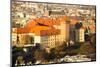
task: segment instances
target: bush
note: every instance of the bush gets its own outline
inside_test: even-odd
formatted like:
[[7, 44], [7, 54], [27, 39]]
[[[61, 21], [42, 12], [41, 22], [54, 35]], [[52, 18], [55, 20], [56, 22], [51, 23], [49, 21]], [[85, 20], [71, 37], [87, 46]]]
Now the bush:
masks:
[[45, 50], [38, 50], [40, 49], [36, 50], [34, 54], [34, 58], [37, 60], [45, 60], [46, 52]]
[[83, 43], [85, 44], [82, 44], [80, 48], [79, 53], [82, 54], [89, 55], [87, 54], [95, 53], [95, 49], [88, 43]]

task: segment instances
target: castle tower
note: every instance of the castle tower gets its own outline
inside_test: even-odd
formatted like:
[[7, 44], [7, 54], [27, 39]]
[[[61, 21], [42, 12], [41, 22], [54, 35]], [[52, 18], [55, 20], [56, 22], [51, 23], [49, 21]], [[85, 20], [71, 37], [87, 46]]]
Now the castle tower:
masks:
[[68, 43], [69, 41], [69, 35], [70, 23], [69, 25], [70, 21], [61, 21], [59, 26], [56, 28], [60, 29], [60, 33], [59, 38], [61, 43], [65, 42]]
[[64, 21], [66, 22], [61, 22], [61, 33], [62, 41], [68, 42], [69, 40], [69, 21]]

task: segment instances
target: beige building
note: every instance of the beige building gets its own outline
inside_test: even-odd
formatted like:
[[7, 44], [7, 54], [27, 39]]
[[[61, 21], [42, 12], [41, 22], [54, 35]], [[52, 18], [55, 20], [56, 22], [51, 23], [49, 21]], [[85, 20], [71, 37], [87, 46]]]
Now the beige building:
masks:
[[[35, 35], [34, 38], [34, 43], [37, 44], [35, 43], [40, 43], [41, 44], [43, 48], [51, 48], [56, 46], [57, 44], [57, 42], [61, 41], [58, 39], [58, 34], [60, 34], [60, 30], [52, 29], [48, 29], [50, 30], [42, 30], [38, 32], [39, 33]], [[60, 44], [58, 44], [58, 45], [59, 45]]]
[[[13, 32], [12, 35], [12, 41], [14, 45], [15, 43], [13, 42], [16, 42], [17, 46], [19, 44], [23, 46], [29, 44], [36, 45], [34, 44], [39, 43], [44, 47], [51, 47], [49, 48], [54, 47], [57, 45], [61, 45], [64, 41], [65, 42], [67, 43], [69, 40], [69, 21], [65, 21], [64, 18], [60, 18], [59, 23], [56, 19], [57, 22], [55, 24], [55, 21], [52, 25], [53, 26], [41, 26], [40, 24], [40, 26], [36, 24], [36, 26], [35, 24], [33, 28], [33, 26], [28, 28], [29, 27], [25, 28], [17, 28], [14, 30], [12, 30], [17, 32]], [[32, 23], [34, 24], [33, 21]], [[51, 24], [51, 22], [49, 23]]]
[[75, 34], [76, 42], [85, 42], [84, 33], [85, 32], [84, 28], [79, 28], [81, 29], [77, 29], [75, 30], [76, 36]]
[[34, 34], [28, 33], [28, 32], [27, 28], [12, 28], [12, 44], [13, 46], [22, 47], [29, 44], [32, 45], [34, 43], [32, 39], [34, 38], [31, 38], [35, 35]]

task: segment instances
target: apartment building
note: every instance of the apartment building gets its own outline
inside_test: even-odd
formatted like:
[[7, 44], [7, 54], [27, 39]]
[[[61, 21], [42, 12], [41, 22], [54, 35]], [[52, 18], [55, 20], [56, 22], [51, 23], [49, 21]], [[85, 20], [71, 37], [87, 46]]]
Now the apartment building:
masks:
[[75, 38], [76, 42], [85, 42], [84, 33], [85, 33], [85, 29], [82, 27], [80, 28], [75, 30], [75, 35], [76, 33]]

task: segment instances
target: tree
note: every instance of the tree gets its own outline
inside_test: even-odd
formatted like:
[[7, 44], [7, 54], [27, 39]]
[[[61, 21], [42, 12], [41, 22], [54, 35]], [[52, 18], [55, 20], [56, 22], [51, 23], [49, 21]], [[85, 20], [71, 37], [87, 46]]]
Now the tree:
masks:
[[78, 21], [75, 25], [75, 28], [78, 29], [82, 27], [82, 23], [78, 23]]
[[34, 47], [28, 47], [27, 50], [26, 54], [24, 56], [25, 64], [29, 63], [30, 62], [34, 63], [36, 60], [34, 59], [34, 55], [33, 54], [35, 51]]
[[95, 49], [96, 49], [96, 38], [95, 34], [91, 36], [91, 42], [90, 42], [92, 47]]
[[54, 60], [57, 56], [57, 55], [56, 51], [53, 47], [50, 51], [48, 58], [48, 60]]
[[35, 49], [36, 48], [37, 49], [41, 49], [41, 47], [40, 43], [36, 43]]
[[14, 67], [17, 59], [18, 57], [23, 55], [24, 52], [23, 52], [22, 48], [13, 46], [12, 49], [12, 67]]
[[67, 46], [65, 42], [61, 45], [59, 45], [54, 48], [53, 47], [50, 51], [50, 58], [52, 59], [56, 58], [57, 59], [64, 57], [66, 54], [66, 46]]
[[41, 61], [45, 60], [46, 51], [45, 50], [41, 50], [37, 49], [34, 54], [34, 58], [37, 60], [41, 60]]
[[85, 43], [81, 45], [79, 53], [82, 54], [88, 55], [95, 52], [95, 48], [94, 50], [91, 45], [89, 43]]

